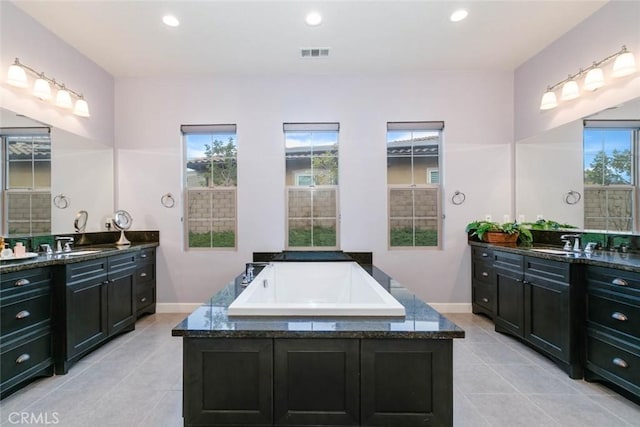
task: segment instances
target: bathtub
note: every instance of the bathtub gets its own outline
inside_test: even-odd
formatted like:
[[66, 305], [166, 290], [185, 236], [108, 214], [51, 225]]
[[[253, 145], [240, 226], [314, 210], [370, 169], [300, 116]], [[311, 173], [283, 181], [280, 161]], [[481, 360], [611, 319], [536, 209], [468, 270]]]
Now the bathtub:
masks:
[[266, 266], [237, 298], [228, 307], [228, 316], [405, 316], [404, 307], [356, 262], [273, 262]]

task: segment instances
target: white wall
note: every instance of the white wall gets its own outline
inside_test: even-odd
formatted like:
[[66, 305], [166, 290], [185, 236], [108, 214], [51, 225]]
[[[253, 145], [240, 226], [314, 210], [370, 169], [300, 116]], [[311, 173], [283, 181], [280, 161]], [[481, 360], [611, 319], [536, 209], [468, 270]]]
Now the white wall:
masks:
[[[623, 44], [634, 53], [638, 67], [640, 64], [640, 1], [613, 1], [608, 3], [587, 19], [519, 67], [515, 73], [515, 140], [521, 140], [640, 96], [640, 73], [619, 79], [607, 79], [607, 85], [597, 91], [585, 94], [576, 100], [560, 103], [557, 108], [545, 111], [539, 111], [541, 97], [547, 86], [565, 79], [568, 74], [574, 74], [582, 67], [588, 66], [594, 61], [600, 60], [620, 50]], [[610, 71], [611, 63], [604, 72]]]
[[[206, 78], [124, 78], [116, 80], [116, 118], [117, 208], [126, 209], [132, 214], [136, 229], [159, 229], [161, 237], [158, 266], [158, 301], [162, 303], [200, 303], [242, 270], [254, 251], [281, 251], [284, 247], [285, 223], [283, 122], [335, 121], [340, 123], [340, 162], [341, 246], [344, 251], [373, 251], [374, 263], [430, 302], [463, 303], [470, 301], [470, 260], [464, 227], [470, 221], [491, 212], [497, 219], [509, 212], [511, 187], [512, 127], [512, 74], [508, 72], [434, 72], [421, 75], [400, 75], [387, 77], [349, 76]], [[443, 150], [444, 190], [444, 250], [389, 251], [387, 247], [386, 162], [386, 121], [445, 120], [445, 138]], [[238, 127], [238, 252], [183, 251], [182, 202], [172, 210], [162, 207], [159, 197], [168, 192], [178, 196], [182, 193], [182, 153], [180, 124], [236, 123]], [[461, 206], [454, 206], [449, 200], [455, 189], [465, 192], [468, 200]]]
[[[0, 81], [0, 106], [72, 133], [82, 136], [102, 145], [113, 146], [114, 104], [113, 77], [101, 68], [57, 37], [11, 3], [6, 1], [0, 1], [0, 73], [3, 77]], [[31, 95], [29, 89], [21, 89], [10, 86], [4, 82], [7, 70], [17, 57], [23, 63], [65, 84], [72, 89], [83, 93], [89, 105], [91, 118], [82, 118], [59, 108], [48, 102], [43, 102]]]

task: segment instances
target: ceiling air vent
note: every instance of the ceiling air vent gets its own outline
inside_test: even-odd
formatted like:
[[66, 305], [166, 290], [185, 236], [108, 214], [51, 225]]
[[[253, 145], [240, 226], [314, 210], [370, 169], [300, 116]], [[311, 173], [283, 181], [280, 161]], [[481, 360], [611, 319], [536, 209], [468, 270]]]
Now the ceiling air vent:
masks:
[[329, 53], [329, 48], [302, 48], [300, 49], [301, 57], [304, 58], [313, 58], [328, 57]]

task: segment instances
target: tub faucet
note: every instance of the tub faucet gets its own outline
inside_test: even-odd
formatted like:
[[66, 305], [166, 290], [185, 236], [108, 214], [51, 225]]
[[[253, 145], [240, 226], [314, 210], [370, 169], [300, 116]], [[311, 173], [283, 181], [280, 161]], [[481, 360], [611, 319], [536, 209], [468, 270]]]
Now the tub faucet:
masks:
[[254, 278], [254, 269], [253, 265], [250, 264], [247, 268], [247, 281], [250, 283]]
[[[562, 235], [560, 238], [564, 240], [565, 239], [573, 238], [575, 239], [572, 250], [575, 252], [581, 252], [581, 246], [580, 241], [581, 235], [577, 234], [570, 234], [566, 235]], [[568, 244], [567, 246], [565, 243], [565, 249], [567, 249]]]

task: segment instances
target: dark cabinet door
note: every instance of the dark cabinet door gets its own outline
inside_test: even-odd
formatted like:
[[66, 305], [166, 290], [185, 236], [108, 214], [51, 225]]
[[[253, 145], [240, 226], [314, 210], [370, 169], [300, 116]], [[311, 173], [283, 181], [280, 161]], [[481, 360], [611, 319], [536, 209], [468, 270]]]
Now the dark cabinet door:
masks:
[[496, 331], [503, 332], [507, 332], [520, 337], [524, 337], [524, 308], [523, 304], [524, 290], [522, 275], [513, 274], [496, 268], [496, 315], [495, 320]]
[[108, 336], [107, 307], [107, 287], [106, 278], [100, 276], [96, 279], [84, 280], [66, 287], [66, 325], [66, 359], [70, 359], [76, 355], [90, 349]]
[[183, 342], [183, 414], [185, 426], [233, 426], [272, 425], [273, 421], [272, 413], [273, 345], [271, 339], [226, 339], [188, 338], [184, 337]]
[[359, 343], [356, 339], [335, 339], [276, 339], [274, 345], [274, 426], [359, 426]]
[[108, 282], [108, 309], [107, 311], [108, 315], [109, 335], [114, 334], [121, 331], [134, 324], [136, 318], [134, 276], [132, 271], [112, 275]]

